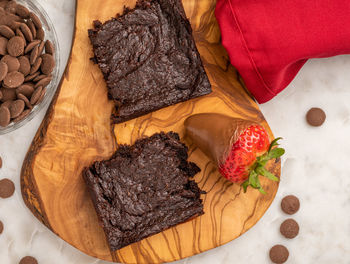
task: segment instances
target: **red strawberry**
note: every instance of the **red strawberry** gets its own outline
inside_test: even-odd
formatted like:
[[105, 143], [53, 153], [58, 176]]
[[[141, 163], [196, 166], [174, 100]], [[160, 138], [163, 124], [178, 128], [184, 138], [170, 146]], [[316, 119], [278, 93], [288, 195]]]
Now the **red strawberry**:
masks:
[[250, 186], [259, 190], [260, 192], [265, 193], [259, 181], [259, 174], [277, 182], [279, 179], [264, 168], [268, 160], [278, 158], [284, 154], [284, 149], [280, 148], [274, 148], [280, 138], [276, 139], [270, 143], [268, 134], [262, 126], [250, 121], [230, 117], [218, 114], [198, 114], [188, 118], [185, 122], [186, 131], [196, 145], [217, 163], [220, 172], [225, 178], [235, 183], [243, 184], [244, 192]]

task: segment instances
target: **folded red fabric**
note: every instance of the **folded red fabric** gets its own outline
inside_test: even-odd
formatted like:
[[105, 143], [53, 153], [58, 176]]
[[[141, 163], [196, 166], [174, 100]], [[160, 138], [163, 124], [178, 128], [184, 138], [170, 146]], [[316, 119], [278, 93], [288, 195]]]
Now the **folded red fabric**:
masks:
[[308, 59], [327, 57], [350, 53], [350, 0], [319, 0], [315, 1], [295, 0], [217, 0], [216, 15], [222, 35], [222, 42], [228, 53], [232, 64], [236, 67], [243, 78], [247, 87], [260, 104], [273, 98], [289, 84]]

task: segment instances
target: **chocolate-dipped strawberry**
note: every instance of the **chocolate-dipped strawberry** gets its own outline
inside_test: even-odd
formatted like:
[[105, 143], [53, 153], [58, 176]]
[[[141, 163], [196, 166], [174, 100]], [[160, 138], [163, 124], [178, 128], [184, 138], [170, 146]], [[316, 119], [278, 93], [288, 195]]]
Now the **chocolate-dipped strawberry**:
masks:
[[227, 179], [235, 183], [243, 184], [244, 192], [250, 186], [259, 190], [260, 192], [265, 193], [260, 183], [259, 175], [264, 176], [274, 181], [280, 180], [265, 168], [266, 163], [270, 160], [280, 157], [285, 153], [284, 149], [276, 147], [280, 138], [275, 139], [270, 143], [268, 134], [264, 127], [254, 122], [237, 118], [233, 118], [222, 114], [206, 113], [208, 114], [198, 114], [191, 116], [185, 120], [186, 133], [203, 152], [214, 161], [222, 175]]

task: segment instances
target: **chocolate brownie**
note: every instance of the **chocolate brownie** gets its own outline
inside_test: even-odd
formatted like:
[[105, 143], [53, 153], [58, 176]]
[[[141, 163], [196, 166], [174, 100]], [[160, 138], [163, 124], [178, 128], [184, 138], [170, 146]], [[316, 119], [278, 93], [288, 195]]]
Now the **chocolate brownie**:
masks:
[[121, 145], [111, 159], [94, 163], [90, 168], [86, 168], [83, 172], [83, 177], [88, 187], [92, 200], [111, 249], [116, 250], [190, 219], [203, 214], [203, 205], [200, 196], [202, 192], [194, 181], [189, 179], [201, 170], [195, 164], [188, 161], [187, 146], [180, 142], [178, 134], [171, 132], [166, 134], [162, 132], [147, 138], [138, 140], [133, 146]]
[[99, 20], [94, 22], [94, 29], [89, 29], [89, 37], [93, 46], [94, 56], [93, 60], [99, 65], [107, 84], [109, 97], [115, 104], [115, 109], [112, 115], [112, 122], [119, 123], [132, 119], [159, 109], [168, 106], [210, 93], [211, 87], [203, 66], [193, 38], [191, 26], [185, 14], [181, 0], [139, 0], [134, 9], [125, 9], [123, 14], [102, 24]]

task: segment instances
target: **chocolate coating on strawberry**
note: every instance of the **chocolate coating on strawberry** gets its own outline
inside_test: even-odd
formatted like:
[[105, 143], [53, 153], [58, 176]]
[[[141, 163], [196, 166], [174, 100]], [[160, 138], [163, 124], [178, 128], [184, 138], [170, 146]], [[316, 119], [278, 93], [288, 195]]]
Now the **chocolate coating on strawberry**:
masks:
[[186, 133], [203, 152], [214, 161], [222, 175], [227, 179], [235, 183], [242, 184], [244, 191], [250, 186], [259, 190], [260, 192], [265, 193], [260, 183], [259, 176], [262, 175], [274, 181], [279, 181], [277, 177], [265, 169], [266, 163], [271, 159], [277, 158], [284, 154], [284, 149], [276, 148], [278, 138], [270, 143], [268, 134], [264, 127], [252, 121], [235, 118], [220, 114], [209, 113], [207, 114], [197, 114], [190, 117], [185, 120], [185, 125]]

